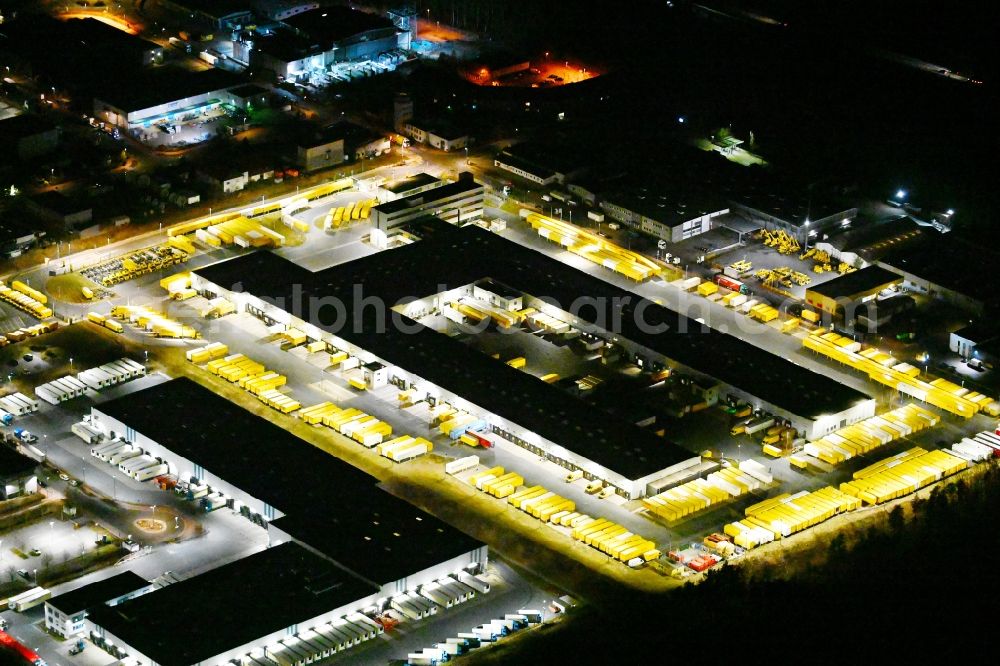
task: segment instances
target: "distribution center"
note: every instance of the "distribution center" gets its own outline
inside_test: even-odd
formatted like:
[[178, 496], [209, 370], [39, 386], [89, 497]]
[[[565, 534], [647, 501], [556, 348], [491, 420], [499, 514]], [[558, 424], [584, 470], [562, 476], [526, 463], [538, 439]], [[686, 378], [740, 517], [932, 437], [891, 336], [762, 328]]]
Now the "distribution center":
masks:
[[[386, 365], [388, 380], [404, 389], [414, 388], [435, 402], [444, 400], [487, 421], [491, 430], [505, 440], [608, 483], [627, 499], [641, 497], [651, 482], [698, 463], [700, 457], [625, 420], [596, 412], [582, 401], [413, 321], [473, 292], [473, 284], [487, 277], [524, 293], [523, 304], [571, 327], [620, 345], [638, 365], [681, 368], [727, 386], [729, 392], [787, 419], [807, 437], [814, 438], [874, 414], [875, 401], [866, 395], [637, 296], [548, 257], [473, 226], [457, 229], [439, 227], [424, 240], [313, 273], [269, 252], [258, 252], [195, 270], [191, 286], [210, 298], [222, 296], [270, 325], [281, 323], [357, 356], [361, 362]], [[582, 299], [589, 305], [572, 314], [562, 309]], [[398, 318], [407, 331], [378, 318], [388, 314]], [[398, 310], [380, 315], [373, 301]]]

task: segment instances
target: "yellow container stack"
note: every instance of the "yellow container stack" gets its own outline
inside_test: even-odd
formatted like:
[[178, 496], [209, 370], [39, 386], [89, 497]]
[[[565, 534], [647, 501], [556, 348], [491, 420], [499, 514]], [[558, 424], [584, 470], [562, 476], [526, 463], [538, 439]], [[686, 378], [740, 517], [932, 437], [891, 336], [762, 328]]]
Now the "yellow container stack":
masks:
[[957, 473], [967, 467], [967, 461], [944, 450], [927, 451], [917, 447], [886, 459], [855, 472], [852, 480], [841, 484], [840, 490], [871, 505], [879, 504], [899, 498], [916, 491], [947, 476]]
[[764, 323], [767, 323], [778, 318], [779, 312], [777, 309], [767, 304], [761, 303], [751, 308], [748, 314], [752, 318], [756, 319]]
[[868, 452], [905, 436], [919, 432], [938, 423], [940, 419], [937, 415], [913, 404], [911, 404], [842, 428], [817, 440], [807, 443], [804, 448], [805, 453], [831, 465], [835, 465]]
[[793, 330], [799, 327], [801, 320], [797, 318], [790, 318], [782, 323], [781, 328], [782, 333], [789, 333]]
[[670, 522], [677, 521], [734, 497], [738, 497], [751, 491], [759, 489], [763, 485], [760, 480], [735, 467], [729, 467], [710, 474], [704, 479], [696, 479], [658, 494], [643, 499], [643, 505], [648, 511]]
[[[398, 461], [411, 458], [434, 449], [432, 445], [427, 439], [402, 436], [389, 440], [393, 430], [390, 424], [354, 408], [344, 409], [330, 402], [324, 402], [301, 409], [298, 415], [306, 424], [328, 427], [348, 437], [367, 448], [374, 448], [379, 455]], [[420, 447], [424, 447], [418, 454], [414, 451]]]
[[782, 537], [786, 537], [816, 525], [836, 515], [860, 508], [861, 500], [832, 487], [826, 487], [813, 492], [802, 491], [793, 495], [786, 493], [753, 505], [745, 510], [746, 519], [725, 525], [724, 532], [733, 538], [736, 545], [749, 549]]
[[224, 345], [214, 343], [198, 350], [191, 350], [187, 359], [199, 364], [197, 359], [204, 360], [206, 369], [221, 378], [236, 384], [256, 397], [267, 406], [286, 414], [301, 409], [301, 403], [277, 389], [287, 384], [287, 378], [275, 372], [268, 371], [264, 365], [239, 353], [222, 357], [228, 350]]
[[225, 357], [228, 353], [228, 346], [219, 342], [213, 342], [203, 347], [186, 351], [186, 359], [190, 362], [200, 365], [218, 359]]
[[160, 279], [159, 286], [171, 294], [175, 292], [191, 288], [191, 284], [192, 280], [190, 271], [185, 271]]
[[13, 288], [8, 287], [0, 280], [0, 299], [7, 302], [39, 319], [45, 319], [52, 316], [52, 310], [46, 305], [47, 299], [43, 294], [27, 287], [30, 290], [45, 300], [40, 300], [22, 290], [16, 288], [18, 285], [27, 286], [15, 280], [11, 285]]
[[717, 284], [713, 282], [706, 281], [698, 285], [696, 289], [697, 293], [702, 296], [706, 297], [718, 292], [719, 289]]
[[554, 219], [522, 208], [520, 214], [541, 236], [566, 248], [571, 252], [638, 282], [661, 275], [662, 271], [661, 266], [649, 258], [616, 245], [599, 235], [576, 227], [569, 223]]
[[120, 305], [113, 307], [111, 313], [112, 317], [129, 322], [141, 329], [152, 333], [157, 337], [185, 339], [196, 339], [201, 336], [194, 328], [180, 323], [162, 314], [144, 306], [126, 306]]
[[572, 531], [572, 537], [622, 562], [627, 562], [637, 557], [649, 561], [659, 558], [660, 553], [656, 548], [655, 543], [639, 535], [633, 533], [621, 525], [605, 519], [596, 519], [584, 516], [584, 520], [576, 521], [576, 525]]
[[1000, 404], [997, 400], [955, 385], [940, 378], [929, 382], [919, 379], [919, 369], [915, 374], [913, 365], [898, 362], [892, 356], [871, 348], [862, 350], [860, 344], [850, 339], [820, 329], [803, 339], [804, 347], [867, 374], [869, 378], [911, 397], [959, 416], [968, 418], [980, 411], [990, 416], [1000, 416]]
[[572, 528], [572, 538], [582, 541], [623, 562], [627, 562], [638, 556], [647, 561], [659, 558], [660, 554], [653, 542], [627, 531], [624, 527], [603, 519], [595, 519], [577, 512], [575, 502], [550, 491], [540, 485], [524, 486], [525, 481], [519, 474], [506, 471], [502, 466], [471, 474], [467, 482], [478, 489], [500, 499], [506, 499], [510, 505], [545, 523]]

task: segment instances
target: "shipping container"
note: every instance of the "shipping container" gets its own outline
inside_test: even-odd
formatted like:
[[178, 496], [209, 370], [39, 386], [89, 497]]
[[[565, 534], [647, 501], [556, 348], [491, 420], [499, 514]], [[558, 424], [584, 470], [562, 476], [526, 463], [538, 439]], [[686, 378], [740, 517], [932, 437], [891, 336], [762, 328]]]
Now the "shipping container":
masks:
[[126, 445], [126, 446], [113, 452], [105, 458], [108, 463], [116, 466], [129, 459], [142, 454], [141, 450], [130, 445]]
[[167, 465], [163, 463], [159, 463], [159, 464], [139, 470], [133, 476], [136, 481], [143, 482], [164, 474], [168, 473], [169, 469]]
[[155, 459], [147, 455], [142, 456], [130, 459], [119, 464], [118, 469], [130, 477], [133, 471], [156, 463]]

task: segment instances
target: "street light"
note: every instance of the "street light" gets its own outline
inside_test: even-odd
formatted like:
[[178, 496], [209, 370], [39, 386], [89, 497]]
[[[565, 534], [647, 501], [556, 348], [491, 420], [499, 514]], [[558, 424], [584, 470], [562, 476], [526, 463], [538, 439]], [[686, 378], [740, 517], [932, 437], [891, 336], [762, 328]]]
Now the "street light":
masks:
[[903, 199], [907, 196], [907, 192], [903, 189], [898, 189], [896, 193], [896, 197], [899, 201]]

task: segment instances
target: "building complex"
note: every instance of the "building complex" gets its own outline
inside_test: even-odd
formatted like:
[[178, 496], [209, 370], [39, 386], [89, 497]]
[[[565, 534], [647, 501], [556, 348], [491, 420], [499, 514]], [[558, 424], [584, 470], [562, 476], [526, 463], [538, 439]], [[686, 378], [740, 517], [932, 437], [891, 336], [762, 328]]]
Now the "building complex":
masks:
[[[222, 296], [270, 325], [283, 324], [358, 357], [362, 364], [384, 366], [383, 380], [434, 404], [444, 401], [485, 421], [505, 446], [519, 446], [571, 470], [581, 470], [588, 478], [604, 480], [626, 499], [644, 496], [650, 483], [700, 462], [699, 456], [622, 418], [598, 412], [580, 399], [416, 322], [419, 318], [438, 313], [454, 316], [455, 304], [468, 301], [496, 311], [496, 298], [483, 303], [483, 279], [506, 286], [499, 298], [510, 302], [511, 292], [521, 295], [521, 305], [543, 315], [541, 325], [555, 331], [586, 333], [621, 349], [627, 359], [644, 368], [676, 369], [701, 378], [700, 384], [717, 387], [786, 419], [804, 435], [811, 439], [874, 414], [875, 401], [870, 397], [569, 266], [471, 225], [460, 230], [443, 225], [422, 241], [313, 273], [271, 253], [259, 252], [195, 270], [192, 286], [209, 298]], [[502, 322], [512, 313], [495, 315]]]
[[[400, 595], [459, 572], [478, 574], [487, 562], [487, 546], [375, 486], [376, 479], [241, 408], [187, 378], [172, 380], [93, 406], [90, 424], [108, 438], [120, 438], [160, 461], [196, 495], [205, 493], [212, 505], [226, 506], [267, 530], [270, 549], [112, 608], [94, 608], [87, 619], [90, 634], [108, 650], [109, 645], [138, 665], [217, 664], [279, 648], [290, 641], [313, 645], [301, 636], [361, 610], [382, 610]], [[216, 623], [211, 619], [239, 606], [240, 621]], [[246, 581], [253, 581], [254, 593], [249, 599], [245, 591]], [[325, 648], [310, 653], [310, 659], [322, 656]]]

